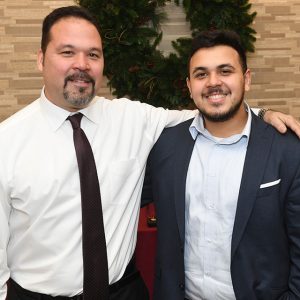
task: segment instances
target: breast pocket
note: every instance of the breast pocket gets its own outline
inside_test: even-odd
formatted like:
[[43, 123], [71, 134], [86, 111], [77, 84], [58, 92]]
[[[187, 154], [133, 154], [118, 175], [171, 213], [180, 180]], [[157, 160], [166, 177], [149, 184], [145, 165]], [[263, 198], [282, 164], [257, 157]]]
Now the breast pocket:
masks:
[[127, 204], [130, 199], [136, 197], [141, 187], [142, 182], [143, 178], [142, 177], [142, 171], [138, 159], [131, 159], [129, 160], [119, 161], [111, 163], [109, 170], [110, 186], [109, 184], [110, 195], [112, 203], [119, 204]]
[[280, 186], [280, 181], [275, 181], [274, 184], [269, 185], [267, 184], [263, 184], [261, 185], [257, 195], [257, 197], [263, 197], [271, 195], [271, 194], [279, 192]]

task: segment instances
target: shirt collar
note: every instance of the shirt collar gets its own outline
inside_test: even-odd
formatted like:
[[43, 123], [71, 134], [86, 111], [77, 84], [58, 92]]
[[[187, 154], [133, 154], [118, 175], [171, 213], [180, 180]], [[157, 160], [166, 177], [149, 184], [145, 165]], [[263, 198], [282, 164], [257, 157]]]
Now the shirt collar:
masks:
[[91, 102], [88, 107], [82, 109], [77, 111], [78, 112], [71, 112], [64, 109], [54, 104], [46, 97], [44, 91], [45, 89], [44, 86], [41, 92], [40, 101], [41, 107], [45, 117], [49, 122], [49, 123], [54, 132], [55, 131], [60, 128], [63, 123], [64, 123], [68, 116], [79, 112], [81, 113], [88, 119], [92, 122], [98, 124], [99, 122], [99, 113], [93, 109], [93, 107], [96, 101], [96, 96]]
[[248, 116], [246, 124], [243, 130], [240, 134], [236, 134], [226, 138], [217, 138], [210, 134], [210, 133], [204, 126], [203, 118], [200, 112], [194, 119], [189, 129], [191, 135], [194, 140], [196, 140], [197, 136], [200, 134], [216, 143], [221, 144], [232, 144], [238, 142], [241, 138], [245, 137], [248, 141], [250, 135], [252, 118], [250, 108], [246, 102], [244, 102], [245, 108], [248, 113]]

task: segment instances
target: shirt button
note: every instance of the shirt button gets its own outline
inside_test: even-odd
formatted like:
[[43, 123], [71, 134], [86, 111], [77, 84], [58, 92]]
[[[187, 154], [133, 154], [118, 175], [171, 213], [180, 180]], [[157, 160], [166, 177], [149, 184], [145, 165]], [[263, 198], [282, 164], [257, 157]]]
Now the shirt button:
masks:
[[208, 271], [206, 271], [205, 274], [206, 276], [210, 276], [210, 272]]
[[180, 285], [179, 283], [179, 288], [182, 290], [184, 290], [185, 286], [182, 282]]

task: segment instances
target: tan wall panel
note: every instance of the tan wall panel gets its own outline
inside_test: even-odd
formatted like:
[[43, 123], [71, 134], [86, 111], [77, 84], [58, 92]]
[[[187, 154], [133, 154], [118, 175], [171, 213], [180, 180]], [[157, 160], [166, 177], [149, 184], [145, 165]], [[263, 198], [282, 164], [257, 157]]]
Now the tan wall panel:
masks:
[[254, 28], [257, 32], [256, 50], [254, 54], [250, 54], [248, 63], [253, 72], [252, 85], [251, 91], [247, 95], [250, 105], [266, 106], [292, 114], [298, 118], [300, 117], [300, 92], [300, 73], [299, 69], [300, 63], [300, 2], [291, 0], [287, 1], [281, 0], [252, 0], [252, 7], [258, 14], [255, 21]]
[[0, 3], [0, 120], [3, 120], [38, 97], [42, 84], [42, 80], [41, 75], [36, 66], [36, 54], [40, 43], [41, 25], [43, 17], [54, 8], [59, 6], [75, 4], [72, 0], [66, 1], [14, 0], [1, 0]]
[[[256, 53], [249, 55], [249, 66], [252, 70], [253, 75], [251, 91], [247, 95], [248, 102], [252, 105], [259, 106], [266, 106], [286, 112], [300, 118], [300, 4], [299, 0], [252, 0], [252, 9], [258, 13], [255, 22], [254, 27], [257, 32]], [[36, 53], [40, 43], [41, 22], [44, 16], [56, 7], [74, 4], [73, 0], [60, 1], [22, 0], [0, 0], [0, 120], [2, 120], [29, 103], [38, 97], [42, 83], [42, 78], [36, 66]], [[164, 40], [159, 48], [169, 53], [170, 41], [188, 33], [188, 25], [184, 20], [184, 14], [173, 5], [169, 5], [167, 10], [169, 18], [164, 30]], [[110, 97], [109, 89], [104, 87], [101, 92], [106, 96]]]

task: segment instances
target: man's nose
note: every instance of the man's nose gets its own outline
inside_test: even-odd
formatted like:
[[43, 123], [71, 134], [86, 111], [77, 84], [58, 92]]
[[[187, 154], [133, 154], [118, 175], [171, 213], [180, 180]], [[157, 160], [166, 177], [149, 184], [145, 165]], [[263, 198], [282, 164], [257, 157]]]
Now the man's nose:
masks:
[[221, 85], [221, 81], [220, 78], [217, 73], [210, 73], [208, 77], [207, 84], [207, 86], [216, 86]]
[[90, 68], [89, 63], [89, 61], [85, 54], [81, 53], [78, 53], [75, 58], [74, 62], [73, 67], [80, 70], [88, 70]]

